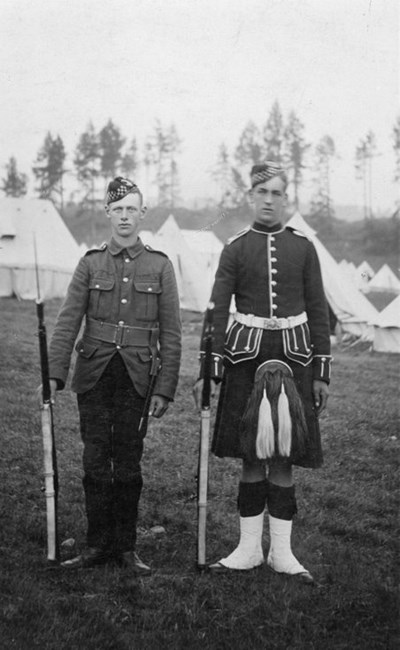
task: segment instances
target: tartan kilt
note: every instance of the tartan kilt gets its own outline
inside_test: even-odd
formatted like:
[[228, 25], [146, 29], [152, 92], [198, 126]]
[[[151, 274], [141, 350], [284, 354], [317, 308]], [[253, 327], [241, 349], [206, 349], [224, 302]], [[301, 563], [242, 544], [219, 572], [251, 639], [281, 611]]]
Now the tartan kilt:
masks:
[[[241, 420], [253, 387], [255, 373], [258, 366], [267, 360], [274, 359], [285, 361], [292, 369], [296, 386], [303, 402], [307, 428], [307, 434], [305, 442], [305, 449], [301, 456], [291, 456], [290, 460], [295, 465], [311, 468], [319, 468], [323, 463], [323, 458], [319, 425], [318, 419], [315, 413], [312, 389], [313, 380], [312, 365], [304, 366], [285, 357], [281, 331], [264, 330], [259, 352], [255, 359], [243, 361], [235, 364], [225, 361], [225, 370], [220, 391], [211, 449], [214, 454], [219, 457], [243, 458], [240, 440]], [[260, 460], [260, 464], [265, 464], [265, 460]]]

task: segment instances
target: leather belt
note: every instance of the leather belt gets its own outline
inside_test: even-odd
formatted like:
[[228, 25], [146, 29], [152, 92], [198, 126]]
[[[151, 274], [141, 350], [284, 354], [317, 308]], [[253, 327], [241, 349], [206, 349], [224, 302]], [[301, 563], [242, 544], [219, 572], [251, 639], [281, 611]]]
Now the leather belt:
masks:
[[251, 327], [268, 330], [279, 330], [290, 329], [307, 322], [307, 316], [306, 312], [302, 312], [301, 314], [284, 318], [276, 318], [278, 317], [268, 318], [258, 317], [252, 314], [242, 314], [237, 311], [234, 315], [234, 320], [248, 327]]
[[109, 323], [89, 318], [87, 317], [84, 335], [105, 342], [114, 344], [123, 347], [127, 346], [152, 347], [156, 346], [160, 329], [156, 328], [150, 329]]

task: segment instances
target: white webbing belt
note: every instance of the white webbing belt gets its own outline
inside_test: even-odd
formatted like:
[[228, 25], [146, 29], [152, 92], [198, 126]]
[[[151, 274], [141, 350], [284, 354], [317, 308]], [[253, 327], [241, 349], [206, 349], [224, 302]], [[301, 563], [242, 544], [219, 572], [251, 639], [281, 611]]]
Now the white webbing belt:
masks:
[[290, 329], [307, 322], [307, 315], [305, 311], [295, 316], [290, 316], [286, 318], [264, 318], [249, 314], [243, 314], [236, 312], [233, 317], [238, 322], [248, 327], [251, 327], [268, 330], [277, 330]]

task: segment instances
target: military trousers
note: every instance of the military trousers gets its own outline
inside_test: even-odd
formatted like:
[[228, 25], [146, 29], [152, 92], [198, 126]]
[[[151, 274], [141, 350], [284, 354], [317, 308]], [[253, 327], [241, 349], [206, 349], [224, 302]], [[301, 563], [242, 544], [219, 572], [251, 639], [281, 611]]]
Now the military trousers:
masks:
[[96, 385], [87, 392], [78, 394], [78, 403], [82, 441], [84, 446], [83, 457], [84, 476], [83, 481], [88, 522], [87, 539], [88, 546], [101, 548], [118, 553], [134, 549], [136, 540], [136, 527], [139, 501], [142, 487], [141, 462], [146, 426], [139, 432], [139, 425], [143, 412], [144, 400], [135, 389], [120, 355], [115, 353]]

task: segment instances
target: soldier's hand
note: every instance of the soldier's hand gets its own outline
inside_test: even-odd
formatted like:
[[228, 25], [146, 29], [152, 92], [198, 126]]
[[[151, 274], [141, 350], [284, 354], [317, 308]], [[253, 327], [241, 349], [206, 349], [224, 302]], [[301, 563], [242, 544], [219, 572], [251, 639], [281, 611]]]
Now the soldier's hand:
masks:
[[169, 400], [161, 395], [153, 395], [150, 400], [149, 415], [158, 418], [162, 417], [168, 408], [169, 404]]
[[313, 390], [314, 402], [317, 416], [319, 416], [326, 408], [329, 395], [329, 388], [325, 381], [315, 380], [313, 382]]
[[[199, 378], [193, 386], [193, 395], [196, 406], [199, 411], [201, 410], [202, 399], [202, 395], [204, 380]], [[210, 393], [211, 397], [215, 396], [216, 389], [216, 385], [215, 381], [211, 379], [210, 382]]]
[[[50, 383], [51, 401], [52, 404], [55, 404], [56, 399], [57, 385], [57, 381], [53, 379], [50, 379], [49, 382]], [[42, 384], [40, 384], [37, 389], [36, 391], [38, 400], [40, 405], [44, 404], [43, 403], [42, 388]]]

